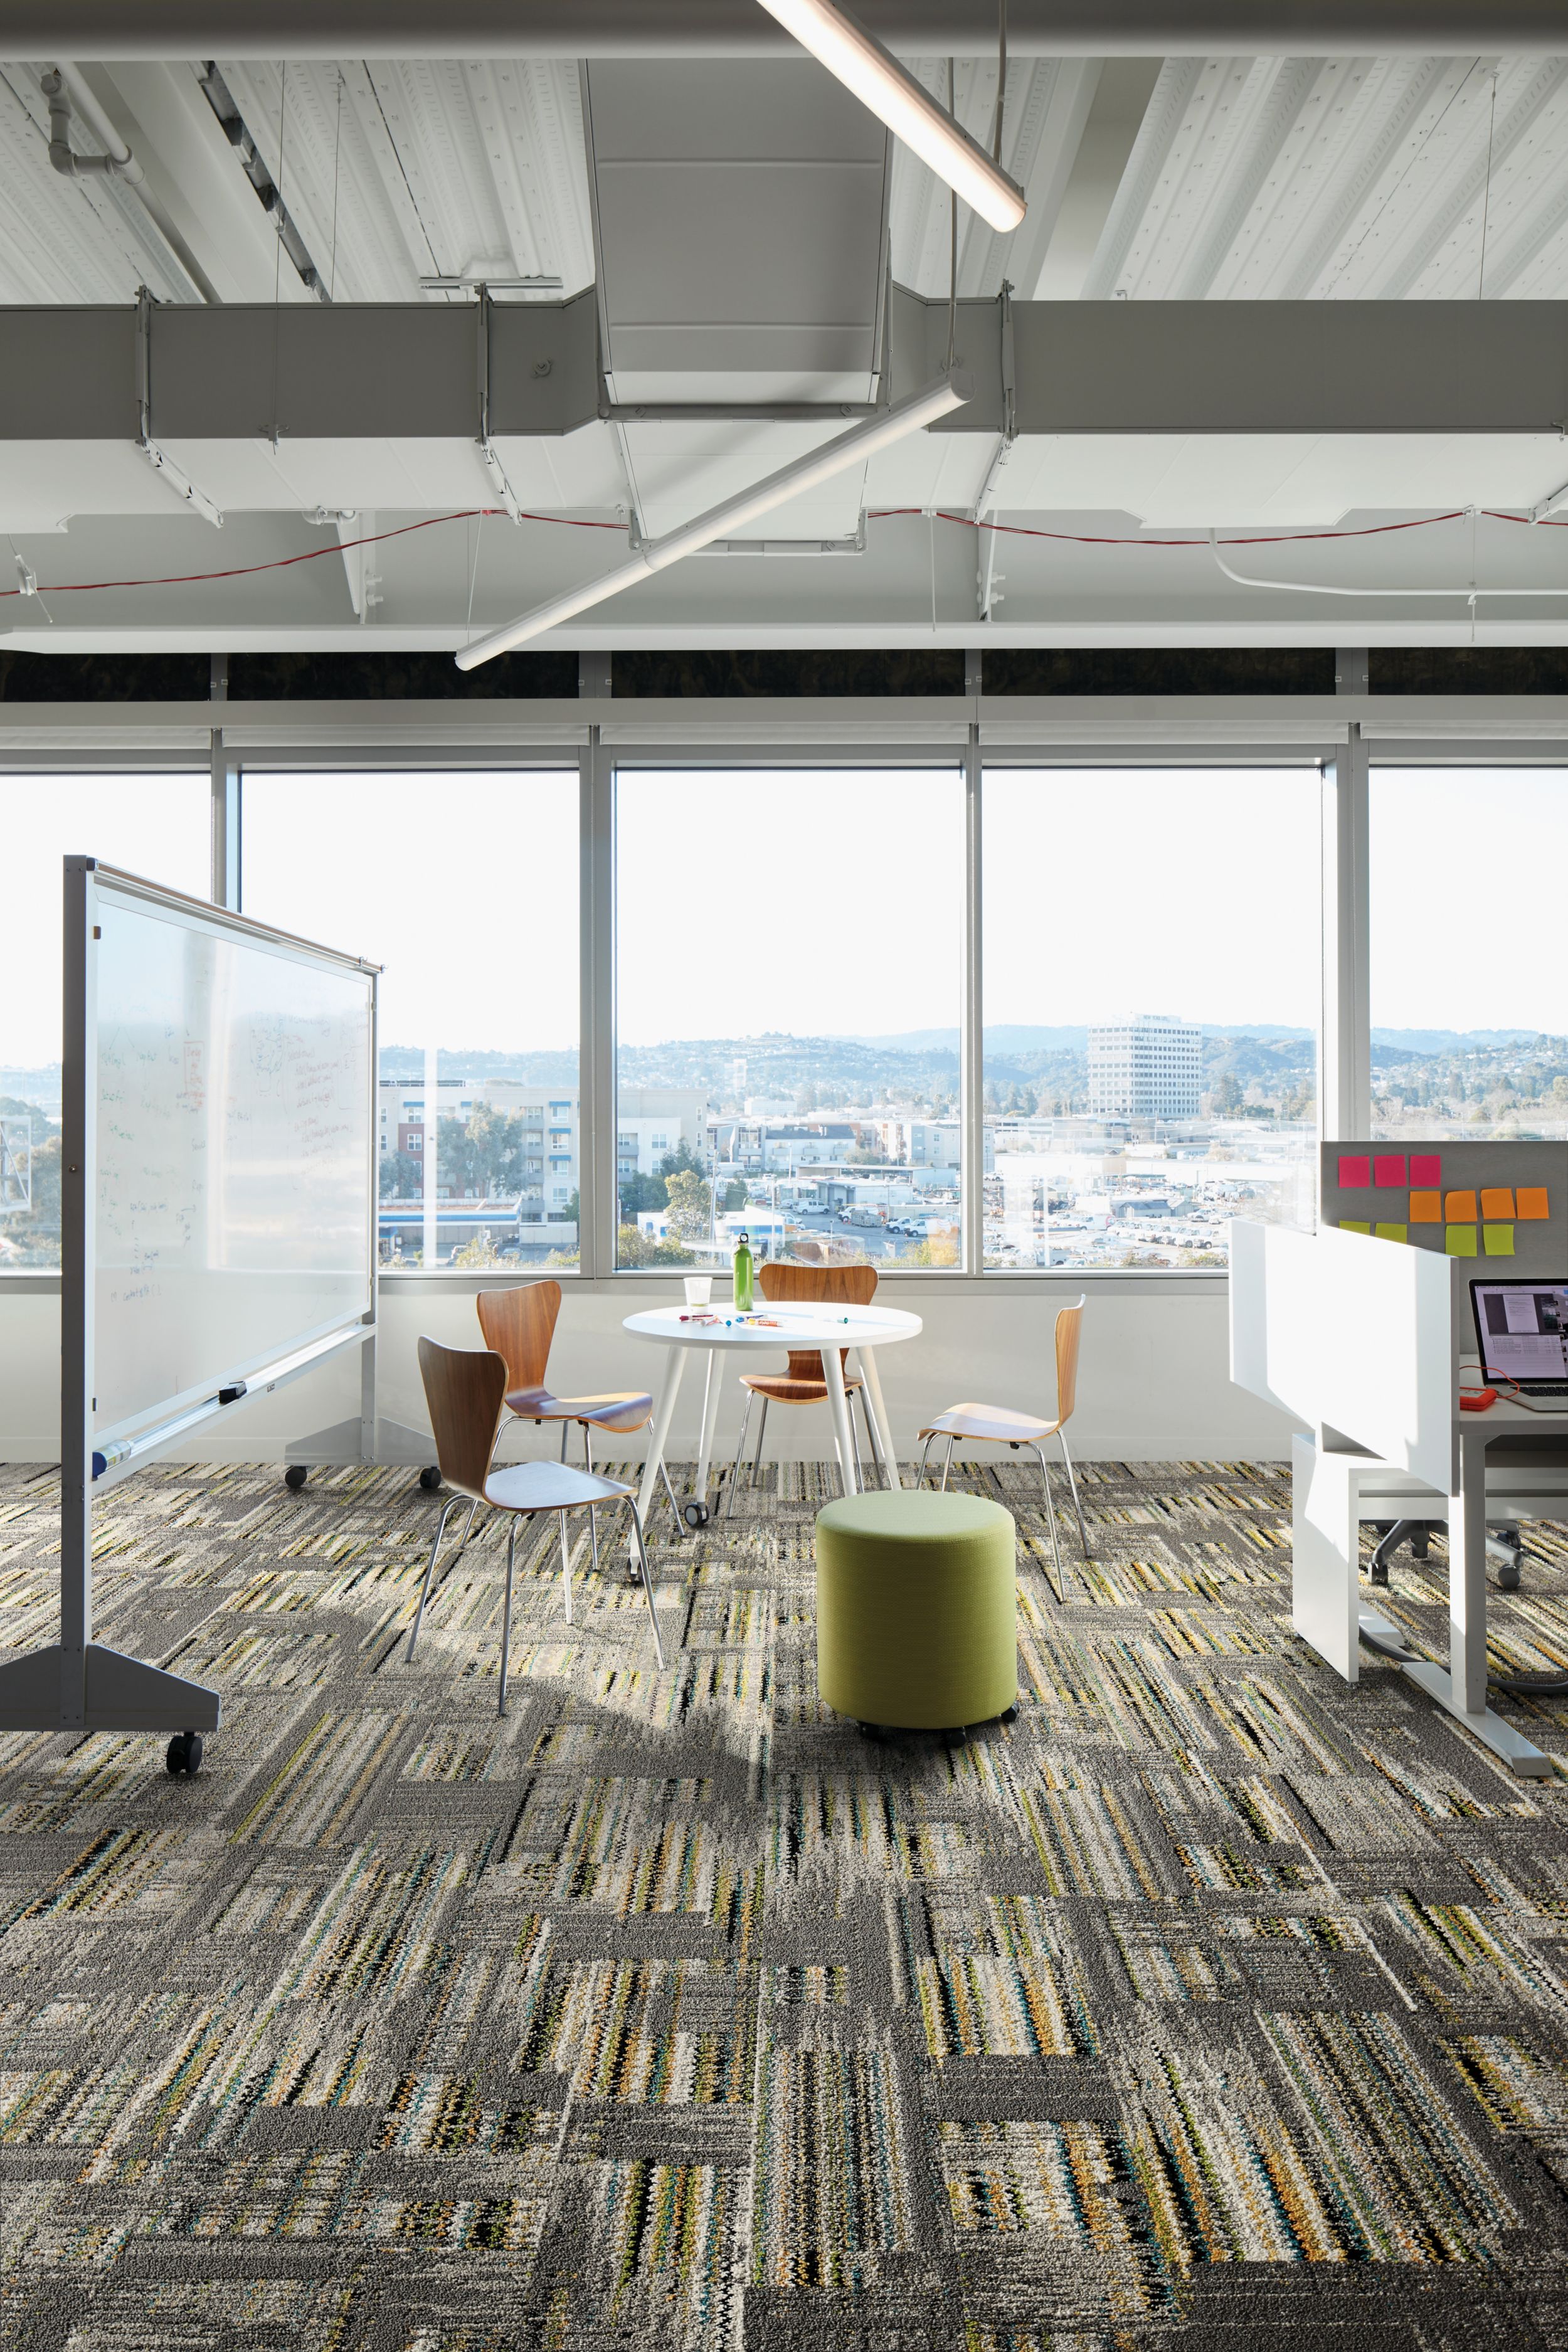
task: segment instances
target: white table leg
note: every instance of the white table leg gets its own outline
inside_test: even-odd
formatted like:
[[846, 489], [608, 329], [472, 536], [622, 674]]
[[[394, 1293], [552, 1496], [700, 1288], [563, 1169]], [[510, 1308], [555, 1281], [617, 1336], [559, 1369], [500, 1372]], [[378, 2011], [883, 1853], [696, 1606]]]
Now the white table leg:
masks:
[[876, 1352], [873, 1348], [862, 1347], [856, 1349], [856, 1361], [864, 1381], [866, 1394], [870, 1405], [890, 1486], [895, 1489], [901, 1487], [902, 1483], [894, 1448], [891, 1432], [876, 1362]]
[[647, 1527], [673, 1417], [687, 1352], [683, 1347], [672, 1344], [667, 1349], [664, 1376], [656, 1407], [638, 1495], [638, 1511], [643, 1523]]
[[722, 1375], [722, 1352], [716, 1349], [707, 1350], [707, 1370], [699, 1457], [695, 1481], [695, 1496], [700, 1501], [706, 1501]]
[[843, 1370], [838, 1346], [821, 1349], [821, 1359], [834, 1426], [837, 1449], [846, 1496], [858, 1492], [853, 1440], [843, 1379]]

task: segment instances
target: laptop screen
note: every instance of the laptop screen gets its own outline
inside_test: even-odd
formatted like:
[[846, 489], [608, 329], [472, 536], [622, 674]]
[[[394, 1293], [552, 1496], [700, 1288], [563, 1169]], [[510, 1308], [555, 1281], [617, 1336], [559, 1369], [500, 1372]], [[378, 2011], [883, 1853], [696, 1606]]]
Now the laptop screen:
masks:
[[1568, 1283], [1517, 1280], [1471, 1282], [1471, 1290], [1484, 1371], [1512, 1381], [1561, 1380], [1568, 1375]]

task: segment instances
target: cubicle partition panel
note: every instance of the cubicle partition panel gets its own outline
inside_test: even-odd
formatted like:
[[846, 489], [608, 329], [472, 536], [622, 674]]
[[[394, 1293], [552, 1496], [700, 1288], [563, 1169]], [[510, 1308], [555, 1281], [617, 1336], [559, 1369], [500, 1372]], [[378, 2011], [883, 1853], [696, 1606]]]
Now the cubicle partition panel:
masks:
[[1487, 1274], [1568, 1279], [1568, 1143], [1529, 1140], [1458, 1141], [1441, 1139], [1393, 1150], [1362, 1141], [1324, 1141], [1321, 1148], [1320, 1215], [1323, 1225], [1446, 1256], [1453, 1270], [1458, 1343], [1468, 1353], [1475, 1339], [1469, 1317], [1468, 1281]]

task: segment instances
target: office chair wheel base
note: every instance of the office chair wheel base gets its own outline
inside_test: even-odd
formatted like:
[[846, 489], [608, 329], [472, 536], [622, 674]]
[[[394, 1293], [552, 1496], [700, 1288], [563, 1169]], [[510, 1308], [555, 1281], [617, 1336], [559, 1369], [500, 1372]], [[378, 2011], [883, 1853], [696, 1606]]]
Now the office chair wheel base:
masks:
[[308, 1465], [297, 1464], [289, 1466], [284, 1473], [284, 1484], [289, 1490], [297, 1492], [304, 1487], [309, 1475]]
[[427, 1466], [420, 1471], [418, 1483], [422, 1490], [427, 1493], [436, 1493], [441, 1488], [442, 1477], [439, 1468], [435, 1466]]
[[711, 1515], [708, 1505], [700, 1499], [688, 1502], [683, 1507], [682, 1517], [686, 1526], [693, 1531], [700, 1530], [710, 1524]]
[[195, 1777], [200, 1770], [204, 1751], [204, 1740], [199, 1733], [187, 1732], [175, 1735], [169, 1743], [165, 1757], [166, 1769], [171, 1777]]

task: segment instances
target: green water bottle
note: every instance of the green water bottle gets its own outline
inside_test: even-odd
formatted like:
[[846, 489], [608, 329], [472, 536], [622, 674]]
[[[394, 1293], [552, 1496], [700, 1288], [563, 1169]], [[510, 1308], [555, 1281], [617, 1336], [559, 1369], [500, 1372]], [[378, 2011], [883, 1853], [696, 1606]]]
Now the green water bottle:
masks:
[[754, 1307], [754, 1263], [747, 1234], [743, 1229], [739, 1234], [733, 1260], [733, 1305], [736, 1312], [749, 1314]]

